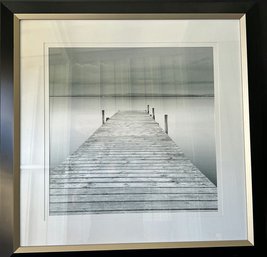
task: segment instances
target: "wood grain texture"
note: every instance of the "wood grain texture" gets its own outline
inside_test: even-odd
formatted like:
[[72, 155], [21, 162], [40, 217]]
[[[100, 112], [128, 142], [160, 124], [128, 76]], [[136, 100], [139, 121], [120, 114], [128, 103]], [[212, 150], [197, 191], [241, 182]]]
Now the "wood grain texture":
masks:
[[202, 211], [217, 210], [217, 187], [187, 159], [182, 151], [151, 116], [144, 111], [119, 111], [104, 124], [71, 155], [62, 163], [50, 171], [50, 202], [49, 207], [50, 215], [99, 213], [144, 212], [190, 211]]

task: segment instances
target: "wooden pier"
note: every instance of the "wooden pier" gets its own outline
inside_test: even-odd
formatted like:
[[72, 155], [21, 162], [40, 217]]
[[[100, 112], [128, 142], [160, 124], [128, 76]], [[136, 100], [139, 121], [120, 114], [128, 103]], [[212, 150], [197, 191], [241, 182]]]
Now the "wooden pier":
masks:
[[187, 159], [182, 151], [162, 129], [156, 121], [145, 111], [119, 111], [106, 122], [71, 155], [60, 165], [50, 171], [50, 194], [49, 209], [50, 215], [75, 214], [137, 212], [199, 211], [206, 211], [217, 210], [217, 187], [193, 165], [191, 161]]

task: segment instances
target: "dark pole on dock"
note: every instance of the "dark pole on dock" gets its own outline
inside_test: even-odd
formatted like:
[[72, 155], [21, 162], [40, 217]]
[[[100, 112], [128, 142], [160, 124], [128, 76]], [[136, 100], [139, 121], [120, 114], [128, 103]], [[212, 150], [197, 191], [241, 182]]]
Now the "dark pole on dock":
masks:
[[168, 134], [168, 115], [166, 114], [164, 115], [165, 125], [165, 133]]
[[155, 121], [155, 110], [156, 109], [152, 108], [152, 116]]
[[102, 124], [106, 123], [105, 122], [105, 110], [102, 110]]
[[147, 112], [149, 115], [149, 105], [147, 105]]

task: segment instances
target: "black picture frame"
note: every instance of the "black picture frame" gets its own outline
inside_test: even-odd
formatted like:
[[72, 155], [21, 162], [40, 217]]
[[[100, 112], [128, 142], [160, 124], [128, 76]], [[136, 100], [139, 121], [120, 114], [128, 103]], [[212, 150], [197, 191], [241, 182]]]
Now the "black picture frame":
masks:
[[267, 5], [263, 0], [249, 1], [243, 0], [199, 1], [169, 0], [165, 1], [155, 0], [104, 0], [70, 1], [66, 0], [60, 1], [45, 1], [1, 1], [0, 7], [1, 19], [0, 63], [1, 87], [1, 128], [0, 147], [1, 151], [0, 198], [0, 250], [1, 256], [11, 256], [14, 252], [19, 239], [15, 237], [14, 228], [19, 223], [19, 217], [13, 217], [17, 207], [15, 196], [19, 187], [19, 183], [14, 177], [14, 170], [17, 164], [13, 162], [17, 150], [14, 144], [16, 140], [14, 131], [19, 127], [15, 120], [16, 110], [14, 98], [14, 56], [13, 14], [19, 13], [140, 13], [246, 13], [249, 92], [251, 148], [254, 225], [255, 246], [243, 247], [192, 248], [144, 250], [109, 251], [70, 253], [72, 252], [50, 253], [35, 253], [21, 254], [25, 256], [122, 256], [135, 256], [142, 254], [149, 256], [170, 256], [174, 255], [181, 256], [259, 256], [266, 253], [267, 237], [267, 218], [266, 201], [263, 197], [267, 194], [265, 184], [266, 172], [264, 168], [266, 151], [265, 147], [266, 139], [264, 132], [266, 128], [266, 114], [265, 105], [267, 66]]

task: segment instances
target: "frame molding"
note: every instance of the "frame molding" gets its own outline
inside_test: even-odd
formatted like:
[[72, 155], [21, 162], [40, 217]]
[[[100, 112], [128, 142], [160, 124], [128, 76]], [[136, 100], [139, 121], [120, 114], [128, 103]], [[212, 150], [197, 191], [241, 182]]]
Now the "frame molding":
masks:
[[[20, 20], [58, 20], [62, 19], [67, 20], [124, 20], [128, 19], [135, 20], [162, 19], [160, 20], [181, 19], [200, 19], [204, 20], [211, 19], [223, 19], [228, 20], [230, 19], [239, 20], [240, 25], [241, 51], [241, 56], [243, 88], [243, 104], [244, 112], [249, 112], [248, 93], [246, 43], [246, 15], [241, 13], [225, 14], [208, 14], [202, 13], [195, 16], [192, 14], [170, 14], [166, 13], [156, 14], [140, 14], [136, 13], [130, 14], [68, 14], [40, 14], [14, 14], [14, 88], [15, 128], [14, 135], [16, 138], [14, 141], [15, 145], [14, 152], [14, 175], [16, 185], [15, 189], [19, 188], [19, 179], [20, 147], [20, 120], [19, 113], [20, 108], [19, 104], [20, 100], [20, 69], [19, 65], [20, 61], [20, 46], [19, 42], [20, 38]], [[20, 229], [19, 224], [19, 205], [16, 204], [20, 202], [19, 195], [19, 191], [14, 191], [15, 196], [15, 228], [16, 248], [15, 253], [42, 252], [57, 252], [72, 251], [121, 250], [144, 249], [184, 248], [205, 247], [215, 247], [250, 246], [254, 245], [253, 226], [253, 214], [251, 182], [250, 142], [249, 121], [244, 114], [244, 119], [245, 149], [244, 149], [246, 160], [246, 176], [247, 208], [248, 240], [218, 241], [199, 242], [149, 243], [106, 244], [92, 245], [45, 246], [35, 247], [20, 247], [19, 240], [19, 233]]]
[[14, 16], [19, 20], [62, 20], [60, 19], [69, 20], [73, 20], [77, 19], [82, 20], [125, 20], [129, 19], [134, 20], [143, 20], [158, 19], [156, 20], [187, 19], [193, 20], [198, 19], [226, 19], [224, 20], [231, 19], [240, 19], [245, 15], [242, 13], [218, 13], [220, 14], [204, 13], [197, 14], [191, 13], [186, 14], [178, 13], [158, 13], [154, 14], [150, 13], [129, 13], [131, 14], [114, 13], [110, 14], [106, 13], [100, 13], [96, 14], [88, 13], [76, 13], [60, 14], [52, 13], [46, 14], [48, 13], [33, 14], [27, 13], [19, 14], [19, 13]]
[[[253, 244], [252, 235], [248, 235], [249, 241], [214, 242], [194, 243], [199, 248], [189, 249], [182, 249], [192, 247], [189, 243], [130, 244], [110, 245], [94, 245], [89, 248], [85, 246], [19, 247], [19, 130], [19, 46], [18, 32], [20, 19], [73, 19], [78, 16], [82, 19], [103, 19], [103, 15], [108, 19], [130, 19], [141, 19], [153, 17], [160, 19], [217, 19], [239, 19], [245, 26], [245, 21], [242, 13], [246, 13], [248, 36], [244, 30], [241, 37], [247, 38], [248, 44], [248, 65], [250, 104], [251, 142], [253, 179], [257, 171], [256, 184], [260, 178], [258, 170], [262, 163], [262, 156], [257, 156], [263, 148], [260, 144], [260, 150], [255, 150], [256, 143], [261, 140], [262, 130], [260, 119], [262, 113], [256, 113], [256, 102], [259, 97], [260, 88], [251, 94], [252, 87], [257, 86], [257, 82], [253, 81], [258, 74], [253, 65], [257, 61], [258, 53], [252, 57], [253, 47], [259, 41], [253, 42], [252, 24], [257, 20], [255, 9], [249, 1], [228, 1], [224, 3], [216, 1], [212, 3], [208, 1], [204, 2], [189, 2], [171, 1], [164, 4], [157, 1], [155, 6], [148, 15], [147, 11], [152, 1], [131, 1], [127, 4], [134, 5], [133, 9], [129, 10], [125, 1], [115, 1], [111, 0], [104, 3], [92, 1], [83, 1], [74, 3], [69, 1], [61, 1], [57, 2], [47, 1], [38, 3], [9, 1], [1, 3], [0, 7], [1, 17], [1, 36], [1, 65], [0, 69], [1, 79], [1, 145], [0, 202], [0, 220], [6, 222], [1, 222], [0, 229], [0, 246], [5, 256], [9, 256], [13, 253], [59, 251], [86, 251], [138, 249], [156, 249], [181, 247], [174, 250], [176, 254], [184, 252], [188, 257], [197, 250], [207, 256], [213, 256], [220, 248], [205, 248], [209, 247], [224, 247], [224, 252], [243, 254], [237, 256], [244, 256], [249, 253], [254, 253], [260, 248], [266, 250], [258, 238], [264, 234], [258, 229], [255, 225], [255, 247], [245, 247]], [[256, 217], [259, 217], [259, 194], [255, 188], [255, 178], [253, 184], [253, 196], [256, 207], [254, 211]], [[90, 14], [82, 14], [83, 7], [87, 9], [92, 7]], [[242, 50], [242, 57], [246, 56], [247, 50], [245, 46]], [[248, 205], [248, 210], [252, 215], [252, 205]], [[75, 10], [79, 9], [81, 12], [73, 13], [73, 5]], [[248, 137], [246, 143], [249, 149], [250, 141]], [[249, 103], [245, 103], [245, 110], [248, 110]], [[250, 227], [253, 231], [253, 223], [248, 223]], [[168, 250], [161, 250], [163, 255]], [[47, 7], [54, 12], [47, 11]], [[237, 246], [229, 249], [228, 246]], [[247, 65], [242, 60], [242, 65]], [[250, 151], [245, 153], [250, 156]], [[199, 4], [199, 10], [195, 6]], [[249, 125], [248, 119], [245, 123]], [[252, 99], [253, 95], [257, 98]], [[246, 80], [246, 76], [242, 78]]]

